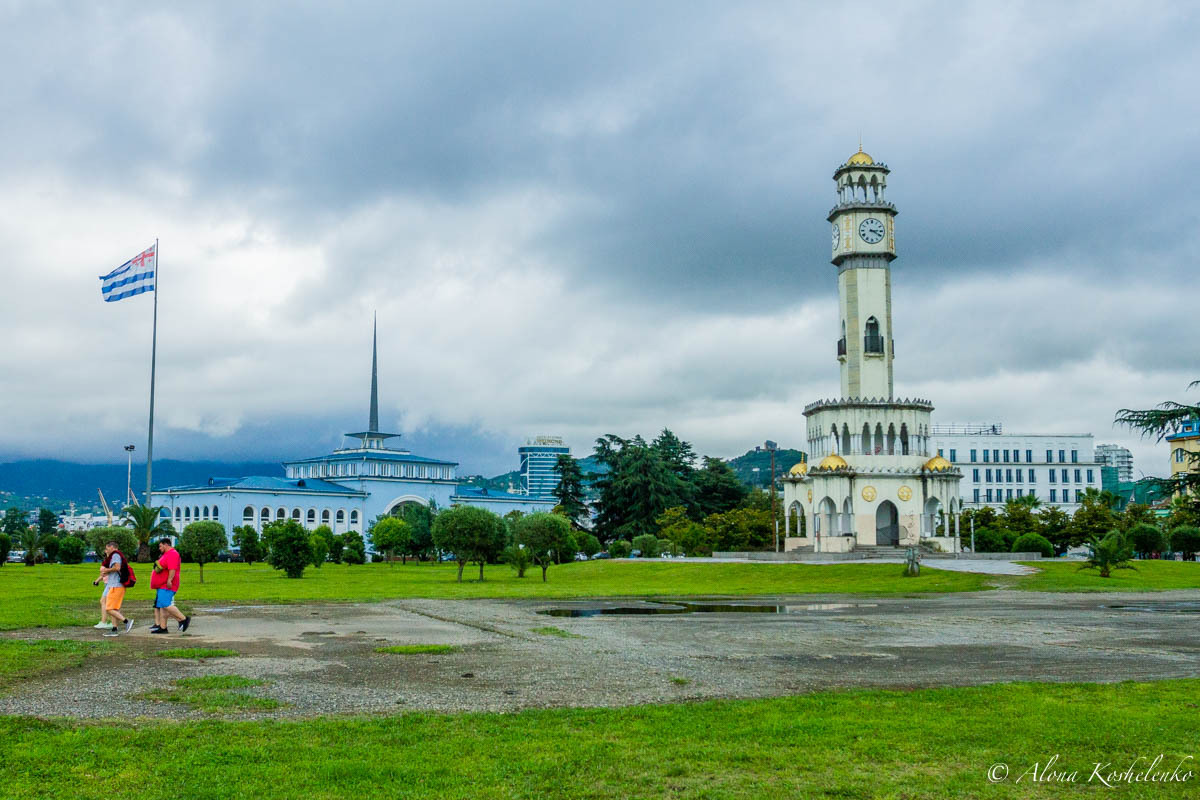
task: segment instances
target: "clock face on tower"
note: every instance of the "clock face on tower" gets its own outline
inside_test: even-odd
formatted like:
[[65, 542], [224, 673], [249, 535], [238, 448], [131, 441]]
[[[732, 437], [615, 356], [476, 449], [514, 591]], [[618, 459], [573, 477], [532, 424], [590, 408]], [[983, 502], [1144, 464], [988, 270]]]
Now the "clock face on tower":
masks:
[[883, 239], [885, 231], [883, 223], [879, 220], [872, 217], [864, 220], [860, 225], [858, 231], [861, 238], [868, 244], [875, 244], [879, 242]]
[[836, 250], [839, 245], [840, 241], [840, 229], [839, 225], [835, 222], [832, 227], [832, 247]]

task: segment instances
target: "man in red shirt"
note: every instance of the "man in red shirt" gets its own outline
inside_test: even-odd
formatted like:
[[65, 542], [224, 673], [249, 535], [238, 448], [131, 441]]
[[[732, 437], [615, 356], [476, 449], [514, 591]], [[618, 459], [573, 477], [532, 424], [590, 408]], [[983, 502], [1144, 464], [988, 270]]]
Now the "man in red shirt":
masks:
[[181, 557], [168, 538], [163, 538], [158, 541], [161, 557], [155, 562], [150, 587], [156, 591], [154, 607], [155, 623], [150, 633], [161, 634], [167, 633], [168, 618], [174, 618], [178, 623], [178, 629], [181, 634], [186, 631], [190, 623], [190, 617], [183, 614], [173, 603], [180, 584]]

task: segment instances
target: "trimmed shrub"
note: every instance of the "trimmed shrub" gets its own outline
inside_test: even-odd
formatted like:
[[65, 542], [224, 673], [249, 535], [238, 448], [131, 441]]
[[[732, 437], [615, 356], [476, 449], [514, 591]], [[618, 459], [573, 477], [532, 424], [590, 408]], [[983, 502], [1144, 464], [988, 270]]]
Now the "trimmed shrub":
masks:
[[0, 533], [0, 566], [7, 562], [8, 556], [11, 549], [11, 539], [7, 533]]
[[324, 537], [314, 532], [310, 537], [311, 562], [314, 567], [320, 568], [325, 561], [328, 554], [328, 543]]
[[366, 563], [365, 548], [365, 544], [361, 535], [356, 531], [349, 531], [342, 535], [343, 548], [342, 553], [342, 561], [347, 564], [354, 565], [360, 565]]
[[612, 558], [629, 558], [632, 551], [632, 546], [627, 540], [618, 539], [609, 544], [608, 552]]
[[589, 559], [593, 556], [600, 552], [602, 548], [598, 539], [593, 534], [583, 531], [579, 531], [574, 534], [579, 551], [585, 554]]
[[1051, 558], [1055, 555], [1053, 545], [1044, 537], [1036, 533], [1026, 533], [1018, 538], [1014, 543], [1011, 552], [1036, 552], [1041, 554], [1045, 558]]
[[312, 557], [309, 532], [298, 522], [290, 519], [275, 521], [264, 526], [263, 537], [270, 545], [268, 560], [272, 567], [284, 571], [289, 578], [301, 578], [306, 567], [311, 563]]
[[44, 534], [42, 540], [42, 547], [47, 563], [53, 563], [57, 561], [59, 556], [60, 538], [51, 532], [50, 534]]
[[1144, 557], [1148, 557], [1153, 553], [1163, 551], [1165, 544], [1165, 537], [1162, 531], [1155, 525], [1147, 523], [1140, 523], [1133, 526], [1126, 535], [1135, 552], [1140, 554]]
[[87, 546], [83, 540], [73, 535], [65, 535], [57, 543], [58, 547], [57, 554], [59, 559], [65, 564], [77, 564], [82, 562]]
[[104, 559], [105, 546], [108, 541], [117, 541], [118, 549], [131, 560], [135, 559], [138, 549], [138, 540], [133, 530], [123, 526], [97, 527], [89, 531], [87, 537], [87, 543], [100, 560]]
[[[1012, 552], [1012, 548], [1008, 545], [1002, 532], [997, 529], [989, 527], [981, 527], [975, 530], [974, 537], [975, 551], [982, 553], [986, 552], [995, 553], [1007, 553]], [[967, 535], [963, 538], [969, 541], [971, 537]]]
[[1184, 525], [1180, 525], [1172, 529], [1170, 533], [1171, 548], [1175, 551], [1181, 552], [1186, 560], [1194, 560], [1197, 552], [1200, 552], [1200, 527]]
[[655, 536], [651, 534], [644, 534], [634, 538], [631, 545], [633, 550], [639, 550], [642, 558], [657, 558], [662, 554], [663, 545], [661, 541]]

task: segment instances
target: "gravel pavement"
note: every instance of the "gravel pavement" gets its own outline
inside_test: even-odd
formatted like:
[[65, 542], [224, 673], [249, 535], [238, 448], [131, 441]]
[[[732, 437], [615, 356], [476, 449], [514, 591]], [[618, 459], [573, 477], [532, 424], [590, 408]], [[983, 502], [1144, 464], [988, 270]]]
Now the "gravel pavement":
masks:
[[[770, 607], [772, 613], [690, 613], [556, 617], [539, 613], [549, 609], [662, 608], [670, 602], [627, 599], [572, 601], [464, 600], [410, 600], [365, 604], [198, 608], [187, 635], [150, 636], [143, 627], [115, 640], [115, 648], [77, 668], [21, 683], [0, 699], [0, 713], [50, 717], [203, 718], [210, 716], [178, 704], [140, 699], [139, 694], [188, 675], [235, 674], [264, 679], [269, 685], [251, 691], [286, 703], [280, 710], [236, 715], [243, 718], [396, 711], [511, 711], [529, 707], [608, 706], [713, 698], [777, 696], [838, 687], [906, 687], [973, 684], [1017, 680], [1110, 680], [1196, 677], [1200, 669], [1200, 591], [1141, 594], [1048, 594], [993, 590], [981, 593], [876, 597], [829, 595], [712, 598], [715, 604]], [[231, 648], [240, 656], [199, 661], [156, 658], [155, 651], [181, 646]], [[453, 644], [460, 649], [440, 656], [376, 654], [375, 647], [395, 644]], [[90, 629], [14, 631], [5, 638], [99, 638]], [[568, 638], [533, 632], [547, 625], [574, 635]]]

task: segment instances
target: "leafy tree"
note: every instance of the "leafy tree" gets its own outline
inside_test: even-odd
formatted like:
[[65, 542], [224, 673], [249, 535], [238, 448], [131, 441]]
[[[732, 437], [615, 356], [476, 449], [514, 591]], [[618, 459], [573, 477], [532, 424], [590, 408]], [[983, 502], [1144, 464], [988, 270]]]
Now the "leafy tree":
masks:
[[268, 561], [273, 568], [284, 571], [288, 578], [301, 578], [305, 569], [311, 562], [312, 556], [309, 532], [296, 520], [286, 519], [267, 523], [263, 529], [263, 537], [269, 544]]
[[121, 523], [132, 528], [138, 542], [138, 546], [136, 558], [137, 562], [147, 562], [152, 560], [149, 543], [152, 538], [158, 538], [173, 532], [173, 528], [163, 521], [162, 516], [163, 508], [138, 503], [127, 506], [123, 509], [124, 518]]
[[87, 544], [99, 558], [103, 558], [106, 543], [110, 541], [116, 542], [119, 550], [130, 558], [137, 552], [138, 542], [133, 530], [123, 526], [104, 526], [90, 529], [87, 534]]
[[1069, 546], [1076, 546], [1085, 542], [1100, 541], [1117, 526], [1117, 520], [1112, 508], [1113, 495], [1088, 488], [1081, 497], [1080, 507], [1076, 510], [1069, 527]]
[[396, 517], [388, 516], [376, 521], [369, 532], [375, 550], [385, 553], [390, 567], [397, 551], [401, 551], [406, 547], [411, 538], [411, 529], [408, 523]]
[[409, 525], [410, 531], [410, 539], [401, 551], [403, 563], [406, 563], [408, 557], [414, 557], [420, 560], [431, 557], [434, 548], [432, 534], [432, 528], [435, 508], [414, 502], [405, 504], [392, 512], [392, 516], [397, 516]]
[[641, 558], [659, 558], [662, 552], [663, 546], [659, 539], [652, 534], [644, 534], [635, 538], [632, 542], [632, 549], [640, 551]]
[[[87, 545], [83, 539], [71, 534], [63, 535], [57, 542], [58, 546], [57, 556], [63, 564], [78, 564], [82, 562], [86, 551]], [[51, 535], [46, 537], [47, 541], [56, 537]]]
[[466, 563], [479, 563], [479, 580], [484, 580], [484, 565], [499, 554], [505, 545], [505, 526], [501, 518], [486, 509], [470, 506], [456, 506], [440, 512], [433, 521], [433, 540], [438, 549], [453, 553], [458, 566], [458, 582], [462, 582], [462, 573]]
[[531, 559], [542, 571], [543, 582], [547, 581], [547, 570], [550, 565], [564, 556], [573, 557], [574, 543], [571, 537], [570, 523], [565, 517], [551, 513], [539, 512], [524, 516], [514, 524], [514, 542], [528, 551]]
[[20, 549], [25, 551], [24, 562], [26, 566], [32, 566], [40, 560], [42, 541], [43, 537], [37, 527], [33, 526], [25, 526], [18, 535], [18, 542]]
[[5, 512], [3, 520], [3, 532], [14, 538], [14, 540], [20, 536], [28, 526], [25, 513], [15, 507], [10, 507]]
[[[1122, 409], [1116, 414], [1115, 421], [1141, 433], [1143, 437], [1154, 437], [1156, 441], [1163, 441], [1166, 437], [1179, 432], [1184, 422], [1200, 418], [1200, 406], [1173, 401], [1164, 401], [1154, 408], [1141, 410]], [[1177, 473], [1170, 478], [1159, 480], [1159, 486], [1165, 493], [1178, 495], [1183, 503], [1200, 517], [1200, 451], [1188, 454], [1191, 469]], [[1200, 385], [1200, 381], [1193, 381], [1187, 388], [1192, 389]]]
[[1200, 549], [1200, 527], [1182, 525], [1173, 528], [1170, 532], [1170, 542], [1172, 550], [1182, 553], [1185, 560], [1194, 560]]
[[687, 556], [710, 556], [713, 551], [712, 542], [705, 527], [689, 518], [681, 505], [668, 510], [656, 520], [659, 526], [659, 538], [670, 542], [673, 552], [681, 552]]
[[1007, 553], [1012, 551], [1012, 545], [1015, 541], [1015, 537], [1006, 537], [1006, 531], [998, 527], [983, 526], [985, 527], [977, 527], [974, 533], [975, 552]]
[[555, 470], [559, 477], [559, 482], [553, 493], [557, 501], [557, 506], [573, 525], [578, 527], [588, 515], [588, 511], [583, 484], [583, 474], [576, 459], [569, 454], [560, 454], [557, 459]]
[[322, 536], [314, 531], [309, 538], [311, 554], [311, 563], [316, 568], [321, 568], [328, 555], [329, 545], [325, 537]]
[[1171, 498], [1169, 515], [1166, 521], [1166, 527], [1169, 531], [1180, 526], [1193, 526], [1200, 527], [1200, 504], [1196, 503], [1189, 495], [1178, 495]]
[[0, 566], [3, 566], [7, 562], [8, 556], [12, 548], [12, 541], [8, 533], [0, 533]]
[[366, 559], [365, 552], [365, 543], [362, 536], [356, 531], [348, 531], [340, 536], [343, 544], [342, 555], [342, 560], [349, 565], [359, 565], [364, 564]]
[[1118, 516], [1118, 529], [1124, 534], [1128, 534], [1136, 525], [1143, 524], [1156, 525], [1156, 519], [1149, 505], [1131, 502], [1125, 508]]
[[1035, 498], [1025, 497], [1008, 500], [1006, 503], [999, 521], [1001, 527], [1009, 533], [1015, 539], [1030, 533], [1038, 533], [1040, 528], [1039, 520], [1034, 512], [1040, 502]]
[[608, 552], [612, 558], [629, 558], [632, 550], [632, 545], [627, 541], [620, 538], [609, 543]]
[[239, 548], [239, 552], [243, 561], [249, 565], [257, 561], [263, 560], [263, 547], [256, 529], [252, 524], [233, 528], [232, 544]]
[[44, 535], [53, 535], [57, 529], [58, 523], [58, 515], [52, 510], [44, 507], [39, 509], [38, 516], [38, 525], [40, 532]]
[[1152, 553], [1161, 552], [1164, 548], [1164, 535], [1160, 528], [1154, 524], [1142, 522], [1135, 525], [1125, 534], [1135, 553], [1140, 553], [1143, 558], [1148, 558]]
[[713, 514], [706, 518], [703, 524], [708, 538], [713, 544], [714, 549], [725, 551], [740, 551], [769, 550], [773, 548], [774, 524], [771, 511], [753, 508], [739, 508], [723, 514]]
[[192, 522], [185, 526], [178, 539], [177, 548], [181, 556], [198, 564], [199, 570], [200, 582], [204, 584], [203, 569], [204, 564], [213, 562], [228, 545], [224, 526], [218, 522], [208, 521]]
[[333, 535], [332, 532], [329, 541], [329, 559], [335, 564], [343, 562], [345, 542], [344, 538], [339, 535]]
[[589, 559], [601, 551], [602, 547], [596, 536], [586, 531], [579, 531], [574, 534], [577, 544], [579, 552], [584, 553]]
[[1044, 537], [1036, 533], [1026, 533], [1015, 540], [1011, 552], [1017, 553], [1032, 552], [1040, 553], [1043, 557], [1048, 558], [1053, 557], [1055, 553], [1053, 545]]
[[1092, 538], [1091, 543], [1092, 551], [1087, 564], [1082, 565], [1079, 569], [1099, 569], [1101, 578], [1109, 578], [1113, 569], [1135, 569], [1129, 562], [1133, 556], [1133, 550], [1119, 531], [1114, 529], [1100, 539]]
[[653, 521], [668, 508], [678, 505], [690, 506], [690, 489], [664, 461], [656, 449], [645, 444], [639, 436], [617, 448], [597, 446], [597, 458], [610, 464], [610, 473], [600, 482], [601, 492], [597, 525], [603, 535], [629, 539], [644, 533], [652, 533], [657, 529]]
[[52, 563], [58, 561], [59, 555], [60, 539], [52, 532], [48, 533], [43, 533], [41, 537], [41, 542], [46, 561]]
[[1046, 505], [1037, 510], [1038, 528], [1042, 536], [1050, 541], [1058, 555], [1065, 553], [1070, 546], [1070, 530], [1071, 516], [1061, 508], [1055, 505]]
[[693, 479], [698, 517], [702, 518], [714, 513], [724, 513], [740, 506], [750, 490], [739, 480], [735, 471], [726, 463], [719, 458], [705, 457], [702, 469], [695, 471]]

